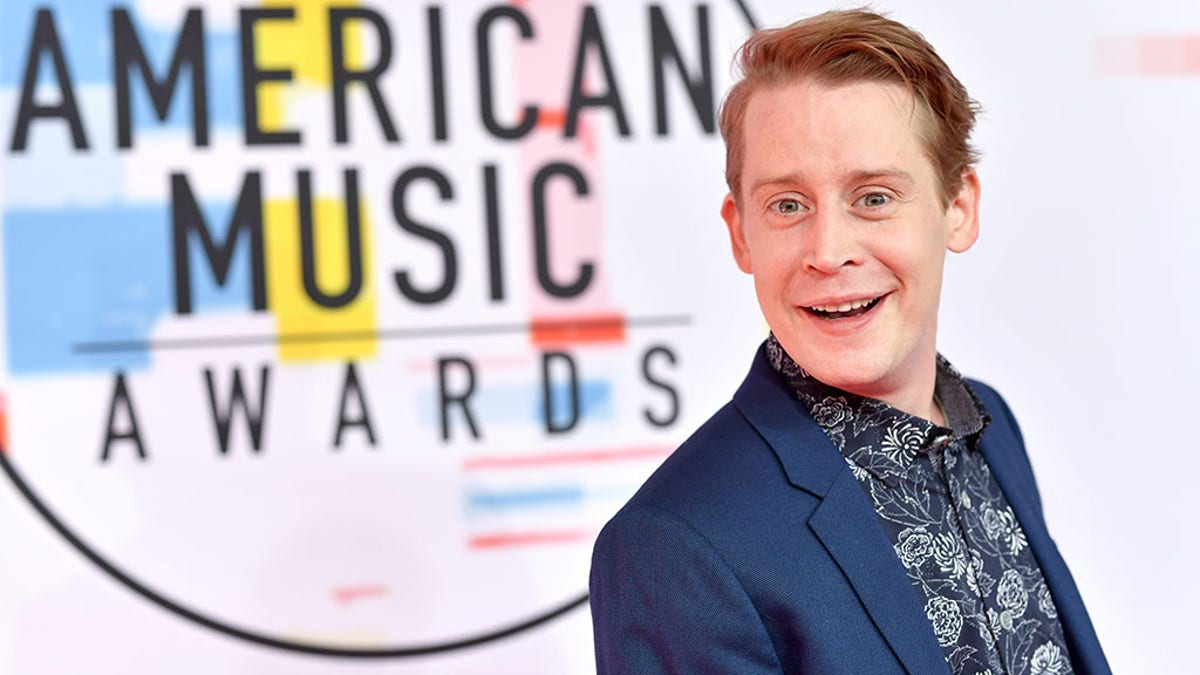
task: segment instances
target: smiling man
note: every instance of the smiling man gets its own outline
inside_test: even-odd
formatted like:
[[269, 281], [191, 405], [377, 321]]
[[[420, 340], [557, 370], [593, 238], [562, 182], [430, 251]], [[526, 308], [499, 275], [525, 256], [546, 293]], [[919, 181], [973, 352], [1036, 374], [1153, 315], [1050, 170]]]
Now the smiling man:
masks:
[[752, 35], [739, 53], [743, 78], [728, 94], [721, 115], [730, 192], [721, 207], [738, 268], [754, 277], [757, 298], [771, 331], [735, 397], [679, 448], [605, 528], [596, 543], [590, 584], [599, 673], [1104, 673], [1110, 671], [1076, 587], [1048, 532], [1019, 429], [1003, 400], [987, 386], [963, 379], [936, 350], [937, 316], [945, 256], [969, 249], [977, 238], [980, 186], [969, 141], [976, 105], [929, 44], [915, 31], [868, 11], [832, 12]]

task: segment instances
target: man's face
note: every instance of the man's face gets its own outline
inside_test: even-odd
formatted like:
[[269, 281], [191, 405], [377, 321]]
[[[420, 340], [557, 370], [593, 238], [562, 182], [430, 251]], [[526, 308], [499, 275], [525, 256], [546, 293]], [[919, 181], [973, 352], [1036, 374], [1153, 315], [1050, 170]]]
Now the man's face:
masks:
[[978, 180], [973, 172], [964, 173], [963, 189], [943, 208], [939, 182], [918, 134], [927, 114], [899, 84], [870, 82], [833, 86], [802, 80], [783, 87], [761, 89], [752, 95], [745, 115], [741, 192], [738, 202], [728, 195], [722, 208], [739, 268], [754, 275], [758, 300], [768, 324], [788, 354], [818, 380], [921, 415], [929, 404], [935, 370], [937, 312], [946, 250], [965, 251], [977, 237]]

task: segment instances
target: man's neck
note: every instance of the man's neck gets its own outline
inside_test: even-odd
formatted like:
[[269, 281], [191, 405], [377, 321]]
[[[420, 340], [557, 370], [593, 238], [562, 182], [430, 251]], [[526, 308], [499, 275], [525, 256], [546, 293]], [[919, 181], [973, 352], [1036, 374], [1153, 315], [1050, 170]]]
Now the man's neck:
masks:
[[922, 367], [919, 372], [907, 377], [901, 377], [905, 381], [899, 386], [882, 386], [866, 388], [845, 388], [845, 390], [857, 395], [882, 401], [890, 406], [908, 414], [928, 420], [944, 427], [947, 420], [934, 396], [937, 373], [936, 352], [927, 367]]

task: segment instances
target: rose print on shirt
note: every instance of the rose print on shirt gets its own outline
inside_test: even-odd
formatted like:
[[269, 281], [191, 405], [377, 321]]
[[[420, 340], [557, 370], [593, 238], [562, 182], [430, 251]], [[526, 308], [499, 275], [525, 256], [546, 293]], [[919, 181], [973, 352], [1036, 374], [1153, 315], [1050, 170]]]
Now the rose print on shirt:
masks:
[[933, 547], [934, 543], [933, 539], [923, 526], [903, 530], [900, 534], [897, 542], [894, 547], [903, 564], [907, 567], [920, 567], [934, 552]]
[[839, 397], [827, 397], [813, 406], [811, 413], [816, 421], [824, 428], [834, 431], [841, 431], [850, 417], [851, 411], [846, 399]]
[[1055, 643], [1047, 642], [1036, 649], [1030, 661], [1030, 675], [1062, 675], [1070, 670], [1061, 650]]

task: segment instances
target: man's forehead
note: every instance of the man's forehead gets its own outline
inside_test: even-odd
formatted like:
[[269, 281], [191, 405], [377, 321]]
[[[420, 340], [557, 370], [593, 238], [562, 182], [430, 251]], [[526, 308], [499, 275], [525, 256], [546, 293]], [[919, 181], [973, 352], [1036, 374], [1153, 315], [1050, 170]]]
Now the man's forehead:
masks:
[[830, 105], [863, 105], [862, 94], [869, 92], [874, 95], [872, 105], [886, 107], [910, 123], [925, 106], [920, 105], [913, 92], [901, 82], [889, 80], [853, 80], [841, 81], [811, 76], [805, 76], [775, 83], [764, 83], [754, 88], [747, 97], [746, 117], [761, 115], [764, 108], [772, 99], [791, 92], [825, 93], [824, 101]]
[[751, 93], [744, 126], [743, 187], [751, 191], [772, 182], [801, 182], [821, 175], [837, 174], [843, 181], [875, 177], [917, 181], [926, 170], [913, 164], [925, 158], [925, 143], [920, 133], [924, 117], [903, 85], [891, 82], [867, 81], [828, 84], [818, 80], [804, 79], [782, 85], [766, 87]]

